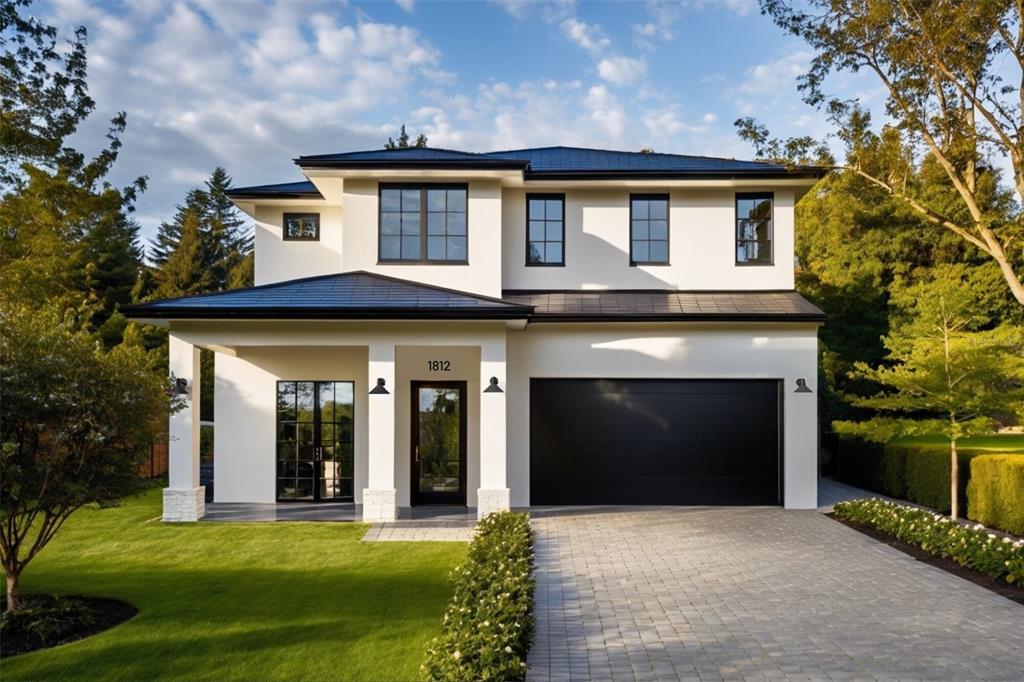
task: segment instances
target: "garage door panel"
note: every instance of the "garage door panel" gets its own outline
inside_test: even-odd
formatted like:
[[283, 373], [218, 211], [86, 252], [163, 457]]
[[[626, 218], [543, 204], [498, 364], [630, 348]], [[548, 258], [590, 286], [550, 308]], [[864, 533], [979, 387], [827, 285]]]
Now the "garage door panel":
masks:
[[779, 504], [779, 450], [778, 381], [639, 380], [536, 380], [531, 381], [531, 503], [536, 504]]

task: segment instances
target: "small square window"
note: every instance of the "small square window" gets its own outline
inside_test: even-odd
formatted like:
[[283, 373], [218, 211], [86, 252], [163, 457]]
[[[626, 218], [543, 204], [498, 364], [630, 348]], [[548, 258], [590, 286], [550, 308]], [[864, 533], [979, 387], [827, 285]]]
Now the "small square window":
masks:
[[304, 241], [314, 241], [319, 240], [320, 224], [320, 217], [318, 213], [283, 213], [283, 239], [287, 240]]

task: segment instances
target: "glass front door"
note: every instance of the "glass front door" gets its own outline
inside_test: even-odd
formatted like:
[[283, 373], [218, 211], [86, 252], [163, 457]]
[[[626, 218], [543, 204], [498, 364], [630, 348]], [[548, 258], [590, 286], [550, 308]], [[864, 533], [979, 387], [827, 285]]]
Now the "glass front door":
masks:
[[354, 456], [353, 434], [354, 414], [354, 383], [350, 381], [278, 381], [277, 386], [277, 500], [282, 501], [353, 501], [353, 478]]
[[465, 505], [465, 459], [466, 421], [464, 401], [466, 382], [413, 382], [412, 447], [412, 504], [448, 504]]

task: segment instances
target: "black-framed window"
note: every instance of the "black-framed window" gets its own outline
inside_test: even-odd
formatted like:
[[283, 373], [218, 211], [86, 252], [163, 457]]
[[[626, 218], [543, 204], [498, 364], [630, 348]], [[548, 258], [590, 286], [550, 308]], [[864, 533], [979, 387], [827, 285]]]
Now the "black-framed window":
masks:
[[630, 260], [632, 265], [669, 265], [669, 195], [641, 194], [632, 194], [630, 198]]
[[736, 198], [736, 265], [771, 265], [773, 261], [773, 193], [737, 193]]
[[527, 194], [527, 243], [526, 266], [563, 266], [565, 262], [564, 194]]
[[283, 213], [283, 239], [297, 241], [315, 241], [319, 240], [320, 234], [320, 217], [319, 213]]
[[468, 185], [389, 185], [381, 184], [379, 192], [379, 261], [389, 263], [434, 263], [465, 264], [468, 260]]

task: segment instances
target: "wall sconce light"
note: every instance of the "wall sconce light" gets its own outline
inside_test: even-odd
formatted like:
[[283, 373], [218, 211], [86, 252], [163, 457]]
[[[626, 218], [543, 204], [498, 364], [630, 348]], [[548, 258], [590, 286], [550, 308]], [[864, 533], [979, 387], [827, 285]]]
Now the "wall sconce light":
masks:
[[173, 384], [169, 391], [170, 395], [176, 397], [189, 396], [190, 394], [189, 384], [188, 379], [177, 377], [174, 380]]
[[376, 386], [368, 393], [371, 395], [386, 395], [391, 393], [385, 388], [386, 380], [383, 378], [378, 378], [376, 381]]
[[482, 393], [502, 393], [504, 392], [498, 384], [498, 378], [492, 376], [489, 381], [489, 386], [484, 389]]
[[797, 393], [810, 393], [814, 392], [806, 385], [806, 378], [797, 378], [796, 381], [797, 387], [794, 392]]

